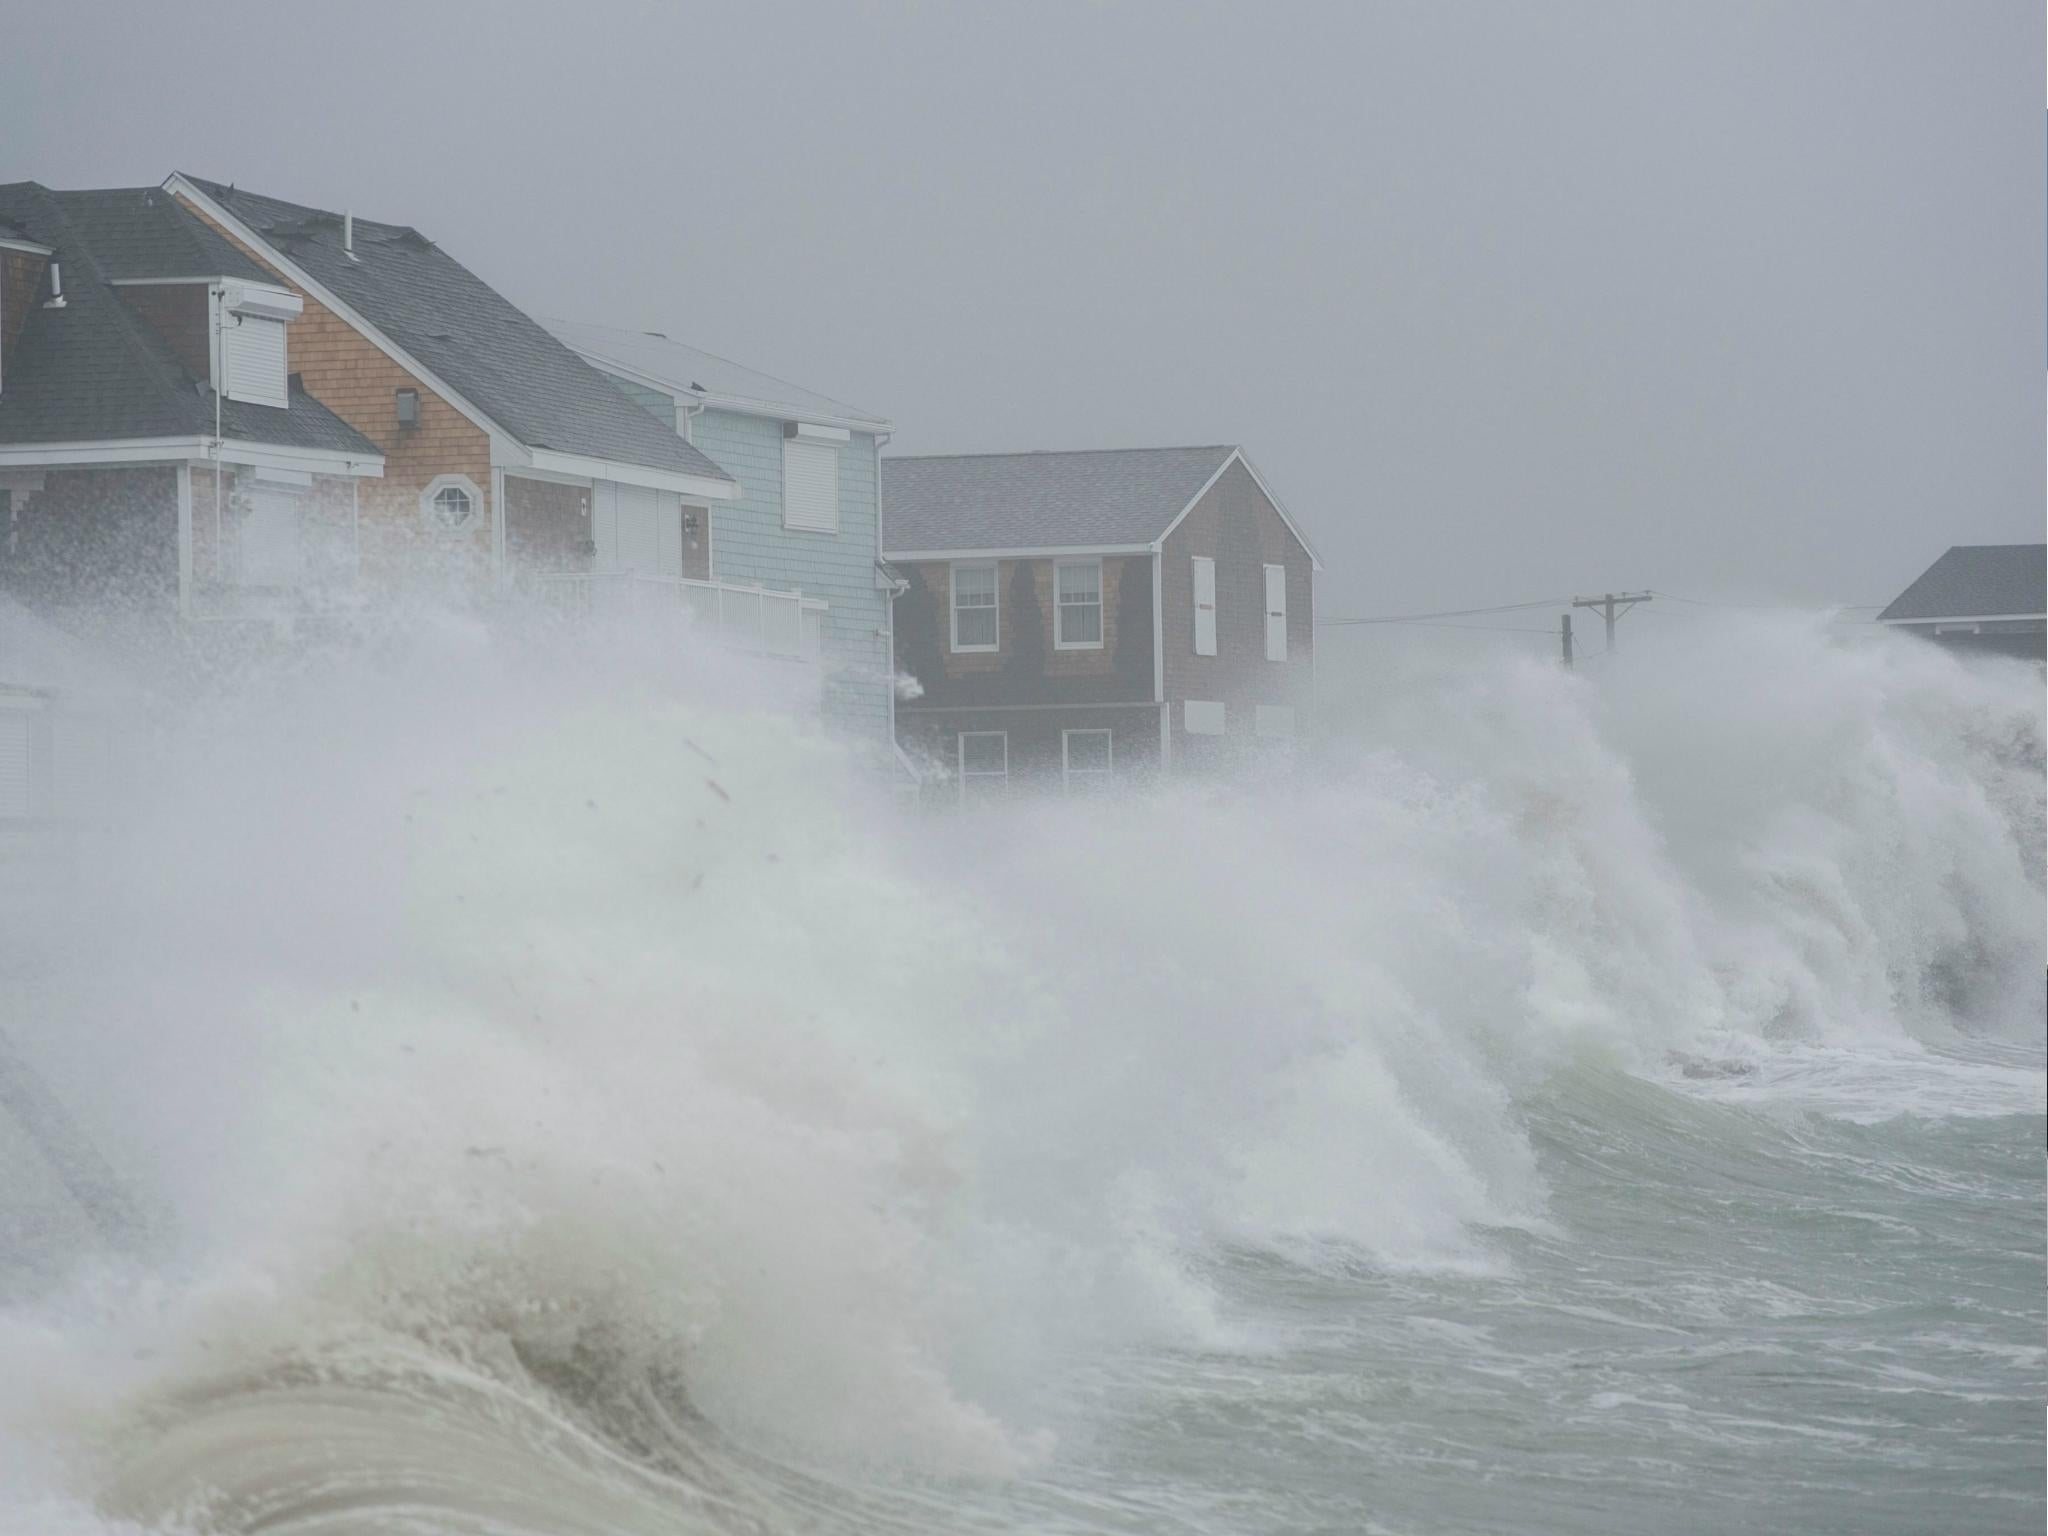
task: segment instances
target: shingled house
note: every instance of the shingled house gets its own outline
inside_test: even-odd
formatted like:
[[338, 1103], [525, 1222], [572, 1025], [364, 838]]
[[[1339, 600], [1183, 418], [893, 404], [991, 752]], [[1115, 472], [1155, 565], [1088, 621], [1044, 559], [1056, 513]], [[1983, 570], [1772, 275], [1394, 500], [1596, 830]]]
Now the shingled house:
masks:
[[366, 575], [395, 583], [413, 572], [468, 564], [509, 585], [525, 579], [579, 604], [647, 577], [682, 579], [684, 506], [731, 499], [738, 485], [700, 450], [654, 420], [605, 376], [416, 229], [324, 210], [185, 175], [172, 175], [165, 188], [202, 223], [273, 274], [304, 306], [289, 339], [292, 372], [387, 455], [385, 484], [365, 500], [361, 556]]
[[382, 447], [311, 392], [288, 365], [285, 332], [303, 315], [302, 299], [158, 188], [64, 193], [24, 182], [0, 188], [0, 583], [41, 609], [118, 603], [137, 609], [190, 614], [233, 606], [235, 599], [350, 565], [360, 490], [385, 474]]
[[951, 771], [963, 799], [1001, 795], [1019, 783], [1083, 792], [1123, 779], [1243, 760], [1293, 739], [1312, 700], [1314, 550], [1238, 447], [1177, 448], [885, 459], [886, 558], [905, 583], [894, 621], [897, 663], [922, 691], [898, 706], [898, 738], [912, 757]]
[[2048, 634], [2048, 544], [1953, 546], [1878, 615], [1878, 622], [1958, 649], [2044, 660], [2044, 634]]

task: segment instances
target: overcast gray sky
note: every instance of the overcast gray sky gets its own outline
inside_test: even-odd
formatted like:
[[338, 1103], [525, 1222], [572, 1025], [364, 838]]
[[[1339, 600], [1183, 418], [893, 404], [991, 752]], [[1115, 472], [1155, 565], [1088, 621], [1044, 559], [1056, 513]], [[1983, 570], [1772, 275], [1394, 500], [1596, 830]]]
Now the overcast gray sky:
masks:
[[2039, 540], [2044, 523], [2044, 22], [2040, 1], [1247, 5], [1156, 3], [448, 6], [425, 3], [147, 5], [71, 0], [11, 29], [0, 55], [0, 176], [63, 187], [154, 183], [175, 168], [422, 229], [527, 309], [665, 332], [892, 415], [908, 453], [1240, 441], [1321, 544], [1325, 614], [1449, 608], [1632, 584], [1706, 596], [1884, 601], [1950, 543]]

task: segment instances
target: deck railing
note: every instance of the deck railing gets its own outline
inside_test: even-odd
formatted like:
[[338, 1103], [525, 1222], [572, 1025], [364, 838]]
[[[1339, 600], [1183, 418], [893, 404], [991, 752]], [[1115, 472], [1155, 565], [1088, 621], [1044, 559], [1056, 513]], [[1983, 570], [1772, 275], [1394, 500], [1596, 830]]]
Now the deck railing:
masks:
[[518, 583], [546, 606], [571, 614], [608, 614], [637, 611], [681, 613], [693, 626], [735, 649], [781, 658], [816, 662], [822, 654], [823, 623], [829, 604], [792, 591], [629, 571], [621, 572], [527, 573]]

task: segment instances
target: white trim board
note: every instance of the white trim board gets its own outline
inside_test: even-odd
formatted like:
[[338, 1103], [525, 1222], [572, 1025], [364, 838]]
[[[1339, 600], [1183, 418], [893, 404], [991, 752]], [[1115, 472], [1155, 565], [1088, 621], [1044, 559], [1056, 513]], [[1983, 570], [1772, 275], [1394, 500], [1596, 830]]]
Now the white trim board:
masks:
[[[208, 466], [214, 460], [214, 440], [208, 436], [0, 446], [0, 468], [15, 466], [181, 463]], [[382, 478], [386, 462], [381, 455], [358, 457], [339, 451], [252, 443], [228, 438], [220, 444], [220, 457], [226, 464], [300, 471], [317, 474]]]
[[2038, 613], [2025, 613], [1974, 615], [1949, 615], [1940, 617], [1883, 619], [1877, 621], [1890, 626], [1915, 626], [1941, 624], [1974, 624], [2029, 621], [2038, 622], [2044, 621], [2048, 615]]

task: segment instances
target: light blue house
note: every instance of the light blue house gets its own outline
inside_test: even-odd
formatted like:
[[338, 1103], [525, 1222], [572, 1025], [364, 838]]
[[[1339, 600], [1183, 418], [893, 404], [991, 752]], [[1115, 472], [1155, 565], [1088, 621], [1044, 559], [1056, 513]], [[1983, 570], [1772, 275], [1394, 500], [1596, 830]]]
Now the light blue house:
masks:
[[892, 425], [875, 414], [655, 334], [576, 322], [544, 321], [558, 337], [739, 481], [738, 497], [683, 511], [682, 575], [696, 580], [758, 586], [822, 601], [823, 707], [827, 723], [894, 754], [894, 696], [890, 601], [892, 581], [882, 565], [879, 453]]

